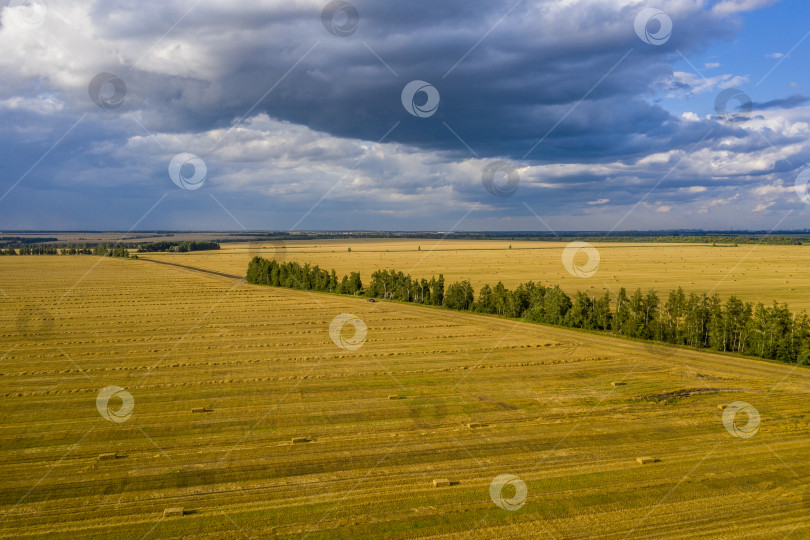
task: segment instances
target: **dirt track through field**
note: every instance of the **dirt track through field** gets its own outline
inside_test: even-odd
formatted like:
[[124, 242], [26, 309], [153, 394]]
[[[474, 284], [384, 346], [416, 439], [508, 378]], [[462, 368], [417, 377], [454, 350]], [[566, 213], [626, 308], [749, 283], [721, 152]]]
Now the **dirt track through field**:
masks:
[[244, 276], [239, 276], [235, 275], [203, 268], [164, 261], [157, 260], [140, 256], [139, 256], [138, 260], [142, 260], [165, 265], [177, 267], [208, 274], [230, 278], [238, 280], [245, 279]]

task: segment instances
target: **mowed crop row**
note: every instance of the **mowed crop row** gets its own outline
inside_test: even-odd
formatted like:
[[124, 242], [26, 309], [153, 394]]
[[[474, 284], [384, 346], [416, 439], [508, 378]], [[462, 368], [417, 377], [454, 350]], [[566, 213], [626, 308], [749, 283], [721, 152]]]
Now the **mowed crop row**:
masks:
[[[624, 341], [596, 335], [442, 310], [248, 285], [240, 281], [142, 261], [56, 256], [19, 256], [0, 260], [2, 323], [0, 355], [0, 536], [65, 538], [268, 537], [553, 537], [560, 538], [611, 537], [801, 537], [810, 534], [807, 445], [810, 378], [806, 369], [689, 350]], [[736, 437], [724, 426], [720, 403], [747, 402], [761, 414], [759, 430], [750, 438]], [[355, 350], [340, 348], [330, 336], [330, 323], [341, 313], [355, 314], [368, 328], [366, 340]], [[489, 484], [501, 474], [515, 474], [528, 488], [521, 507], [513, 511], [495, 505]], [[114, 385], [132, 396], [130, 415], [116, 418], [117, 400], [98, 410], [99, 391]], [[183, 507], [186, 515], [163, 517], [165, 508]], [[434, 479], [450, 479], [452, 486], [433, 487]], [[642, 465], [635, 460], [643, 455], [659, 461]], [[345, 327], [343, 338], [352, 339], [352, 326]]]

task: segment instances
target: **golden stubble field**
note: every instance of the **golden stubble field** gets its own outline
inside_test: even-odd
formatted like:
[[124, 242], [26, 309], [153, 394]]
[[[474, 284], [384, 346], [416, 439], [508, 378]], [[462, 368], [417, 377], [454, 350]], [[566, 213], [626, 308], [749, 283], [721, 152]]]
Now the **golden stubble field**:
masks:
[[[46, 538], [415, 538], [801, 538], [810, 536], [809, 439], [810, 371], [780, 364], [614, 339], [597, 335], [442, 310], [246, 285], [240, 281], [143, 261], [53, 256], [0, 257], [0, 537]], [[330, 336], [330, 322], [341, 313], [354, 314], [368, 329], [356, 350], [341, 348]], [[759, 413], [759, 424], [747, 427], [748, 414], [739, 413], [724, 424], [721, 405], [743, 401]], [[511, 485], [491, 493], [493, 480], [504, 474], [515, 475]], [[118, 397], [99, 404], [100, 391], [113, 385]], [[355, 344], [348, 324], [337, 343]], [[183, 507], [186, 515], [163, 517], [165, 508]], [[450, 479], [451, 486], [433, 487], [433, 479]], [[635, 459], [645, 455], [659, 461], [640, 465]]]
[[[559, 284], [569, 295], [580, 289], [599, 296], [608, 290], [614, 298], [620, 287], [646, 290], [652, 288], [664, 296], [679, 285], [687, 291], [717, 293], [724, 298], [734, 294], [747, 301], [769, 304], [774, 300], [788, 303], [793, 311], [810, 311], [810, 246], [741, 245], [737, 247], [688, 244], [629, 244], [595, 243], [600, 259], [598, 269], [592, 277], [580, 278], [568, 272], [562, 262], [562, 253], [567, 244], [562, 242], [423, 240], [328, 240], [275, 243], [262, 241], [255, 244], [225, 243], [219, 252], [141, 254], [143, 257], [203, 267], [235, 275], [244, 275], [250, 258], [255, 254], [334, 268], [341, 276], [358, 270], [366, 281], [375, 269], [393, 268], [420, 278], [444, 273], [448, 282], [469, 278], [477, 292], [483, 284], [495, 285], [500, 279], [509, 288], [530, 280], [548, 285]], [[581, 252], [574, 261], [578, 266], [587, 262], [587, 255]]]

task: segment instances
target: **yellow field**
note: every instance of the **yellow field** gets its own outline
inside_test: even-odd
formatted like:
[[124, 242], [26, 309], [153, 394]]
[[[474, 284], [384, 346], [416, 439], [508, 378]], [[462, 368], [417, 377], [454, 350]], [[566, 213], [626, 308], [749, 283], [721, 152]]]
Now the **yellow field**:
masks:
[[[244, 275], [249, 259], [255, 254], [317, 264], [328, 269], [335, 268], [341, 276], [352, 271], [360, 271], [365, 281], [375, 269], [393, 268], [421, 278], [443, 273], [449, 282], [469, 278], [477, 292], [484, 283], [494, 285], [500, 280], [509, 288], [530, 280], [548, 285], [558, 284], [569, 294], [581, 289], [598, 295], [609, 290], [614, 297], [621, 286], [631, 290], [653, 288], [660, 294], [682, 285], [687, 292], [715, 292], [724, 297], [736, 295], [747, 301], [769, 304], [774, 300], [788, 303], [793, 311], [810, 310], [810, 246], [741, 245], [737, 247], [718, 247], [688, 244], [595, 244], [601, 259], [597, 272], [590, 278], [577, 277], [567, 272], [561, 258], [566, 242], [524, 242], [433, 240], [320, 240], [315, 241], [287, 242], [282, 246], [267, 242], [251, 246], [247, 244], [222, 244], [221, 251], [172, 254], [148, 253], [144, 257], [203, 267], [236, 275]], [[583, 264], [588, 257], [581, 253], [582, 261], [575, 259], [576, 264]]]
[[[142, 261], [76, 256], [0, 257], [0, 419], [0, 536], [11, 538], [334, 538], [543, 538], [801, 538], [810, 536], [808, 437], [810, 433], [810, 370], [772, 363], [627, 341], [578, 332], [444, 310], [247, 285], [240, 281]], [[558, 247], [521, 251], [490, 252], [496, 262], [484, 269], [480, 253], [435, 252], [411, 272], [442, 272], [453, 278], [476, 270], [477, 281], [491, 281], [500, 266], [512, 265], [507, 283], [543, 277], [559, 257]], [[628, 248], [604, 248], [599, 277], [638, 275], [663, 256], [742, 253], [749, 248], [664, 247], [639, 249], [636, 263], [620, 265], [612, 255]], [[325, 253], [294, 253], [343, 270], [363, 268], [377, 256], [370, 243], [354, 243], [350, 258], [337, 244], [319, 243]], [[353, 313], [367, 325], [367, 338], [356, 351], [340, 348], [330, 336], [330, 322], [342, 313]], [[243, 274], [246, 254], [176, 254], [174, 259]], [[722, 405], [737, 401], [750, 403], [762, 419], [751, 437], [732, 436], [735, 426], [747, 424], [745, 412], [724, 426]], [[525, 499], [509, 485], [493, 500], [490, 483], [501, 474], [514, 474], [526, 487]], [[99, 391], [114, 384], [133, 396], [130, 412], [125, 398], [98, 408]], [[393, 242], [385, 260], [407, 272], [420, 253], [393, 253]], [[164, 509], [182, 506], [186, 515], [163, 517]], [[776, 248], [758, 248], [745, 264], [757, 259]], [[433, 479], [449, 479], [454, 485], [433, 487]], [[660, 460], [643, 465], [635, 461], [644, 455]], [[781, 261], [780, 274], [796, 263]], [[721, 267], [707, 256], [706, 268]], [[351, 343], [350, 325], [341, 336]]]

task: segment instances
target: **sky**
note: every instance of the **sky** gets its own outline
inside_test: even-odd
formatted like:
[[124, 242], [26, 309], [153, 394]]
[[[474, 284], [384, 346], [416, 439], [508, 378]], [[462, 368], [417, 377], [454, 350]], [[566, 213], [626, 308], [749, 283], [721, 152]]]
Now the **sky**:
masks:
[[515, 230], [528, 231], [710, 229], [810, 229], [810, 74], [810, 5], [804, 0], [561, 0], [327, 1], [141, 0], [136, 1], [4, 0], [0, 13], [0, 230], [405, 230], [420, 231]]

